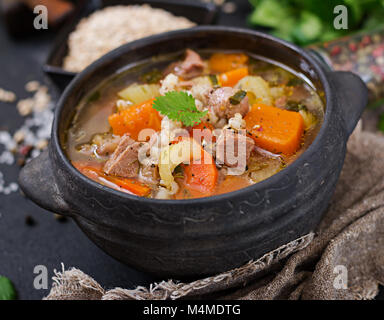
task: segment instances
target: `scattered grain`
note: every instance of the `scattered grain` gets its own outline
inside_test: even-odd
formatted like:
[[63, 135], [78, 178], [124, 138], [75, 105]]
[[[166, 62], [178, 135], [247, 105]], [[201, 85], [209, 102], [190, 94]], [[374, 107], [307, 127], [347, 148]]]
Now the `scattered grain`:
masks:
[[[51, 98], [48, 92], [48, 88], [45, 86], [40, 86], [40, 85], [36, 87], [35, 86], [33, 91], [35, 92], [33, 97], [25, 99], [20, 100], [17, 104], [17, 108], [20, 114], [20, 115], [25, 116], [29, 115], [33, 112], [41, 112], [45, 110], [48, 106], [51, 100]], [[35, 84], [38, 84], [38, 82], [34, 81]]]
[[222, 7], [222, 11], [227, 14], [231, 14], [235, 12], [237, 10], [237, 6], [236, 3], [232, 2], [227, 2], [225, 3], [224, 3]]
[[[24, 122], [20, 128], [12, 135], [4, 129], [0, 133], [0, 164], [7, 165], [11, 165], [15, 163], [15, 157], [17, 160], [17, 164], [22, 166], [32, 158], [37, 157], [47, 146], [50, 135], [53, 118], [53, 109], [54, 105], [51, 100], [47, 87], [39, 84], [37, 81], [31, 81], [25, 85], [26, 91], [34, 93], [32, 97], [20, 100], [17, 104], [17, 108], [20, 114], [26, 117]], [[12, 182], [6, 185], [3, 174], [0, 170], [0, 194], [7, 195], [18, 190], [18, 186], [16, 182]]]
[[15, 143], [19, 144], [24, 141], [25, 137], [25, 135], [24, 131], [20, 130], [17, 130], [13, 136], [13, 141], [14, 139]]
[[32, 113], [33, 109], [34, 102], [32, 98], [29, 98], [20, 100], [19, 101], [17, 104], [17, 109], [20, 115], [25, 116], [26, 116]]
[[25, 90], [28, 92], [34, 92], [38, 90], [40, 86], [40, 83], [37, 81], [32, 81], [28, 82], [25, 86]]
[[48, 145], [48, 141], [47, 139], [43, 139], [41, 140], [40, 140], [36, 143], [35, 147], [40, 150], [44, 150]]
[[48, 93], [48, 88], [45, 86], [41, 86], [36, 92], [34, 98], [34, 110], [40, 112], [46, 109], [51, 99], [50, 95]]
[[0, 102], [4, 102], [11, 103], [15, 101], [16, 99], [16, 94], [14, 92], [10, 91], [0, 88]]
[[225, 0], [214, 0], [212, 1], [215, 5], [219, 6], [222, 6], [225, 2]]
[[14, 182], [13, 182], [8, 185], [6, 185], [4, 178], [4, 176], [2, 172], [0, 170], [0, 194], [9, 195], [9, 194], [18, 190], [18, 185]]

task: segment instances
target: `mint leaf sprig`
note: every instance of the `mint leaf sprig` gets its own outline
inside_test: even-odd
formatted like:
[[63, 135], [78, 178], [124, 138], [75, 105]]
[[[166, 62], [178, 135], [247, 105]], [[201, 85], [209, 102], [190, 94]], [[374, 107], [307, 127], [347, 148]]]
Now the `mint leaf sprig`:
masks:
[[195, 98], [194, 100], [193, 96], [183, 91], [171, 91], [162, 96], [158, 97], [154, 100], [153, 107], [155, 109], [163, 115], [167, 116], [169, 119], [182, 122], [186, 126], [193, 126], [200, 123], [202, 118], [207, 114], [207, 111], [199, 111], [196, 107]]
[[9, 279], [5, 277], [0, 275], [0, 300], [12, 300], [16, 299], [16, 292], [12, 283]]

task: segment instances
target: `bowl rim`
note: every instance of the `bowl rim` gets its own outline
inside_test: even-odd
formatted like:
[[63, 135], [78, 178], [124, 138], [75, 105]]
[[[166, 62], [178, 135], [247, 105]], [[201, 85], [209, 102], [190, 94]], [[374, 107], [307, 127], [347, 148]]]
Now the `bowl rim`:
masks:
[[[124, 200], [133, 201], [144, 204], [184, 206], [185, 205], [202, 205], [218, 201], [230, 200], [242, 195], [249, 193], [258, 193], [263, 190], [267, 190], [274, 185], [283, 177], [303, 166], [307, 158], [317, 150], [319, 144], [326, 132], [329, 119], [333, 109], [332, 94], [332, 90], [326, 75], [327, 73], [313, 57], [304, 50], [293, 44], [265, 33], [253, 30], [235, 27], [219, 26], [199, 26], [192, 28], [172, 31], [140, 39], [121, 46], [103, 56], [94, 62], [77, 75], [66, 88], [60, 98], [56, 106], [51, 135], [51, 145], [50, 152], [54, 151], [57, 157], [69, 172], [70, 174], [75, 176], [84, 183], [99, 191], [111, 194]], [[199, 198], [185, 199], [159, 199], [142, 197], [116, 190], [96, 182], [83, 175], [73, 166], [68, 158], [65, 154], [61, 145], [59, 135], [59, 126], [63, 108], [67, 99], [81, 82], [83, 78], [92, 73], [104, 65], [105, 61], [110, 61], [120, 56], [131, 49], [144, 46], [154, 42], [159, 42], [182, 36], [191, 36], [199, 32], [214, 33], [225, 33], [229, 32], [241, 35], [245, 35], [259, 37], [278, 43], [304, 57], [315, 71], [323, 87], [325, 95], [325, 111], [323, 123], [316, 137], [309, 147], [293, 162], [281, 171], [262, 181], [241, 189], [222, 194]]]

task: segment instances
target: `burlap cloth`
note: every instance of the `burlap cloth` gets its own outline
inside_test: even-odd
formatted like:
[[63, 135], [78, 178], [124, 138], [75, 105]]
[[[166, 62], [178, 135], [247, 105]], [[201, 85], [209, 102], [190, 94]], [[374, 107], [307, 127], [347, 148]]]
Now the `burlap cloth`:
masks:
[[315, 234], [309, 234], [237, 269], [218, 275], [189, 283], [181, 283], [171, 280], [154, 284], [147, 288], [141, 287], [131, 290], [119, 288], [106, 290], [93, 279], [76, 268], [56, 273], [50, 293], [45, 299], [168, 299], [191, 298], [248, 299], [373, 299], [378, 292], [378, 284], [384, 284], [384, 135], [362, 131], [360, 124], [348, 142], [348, 150], [343, 170], [329, 209]]

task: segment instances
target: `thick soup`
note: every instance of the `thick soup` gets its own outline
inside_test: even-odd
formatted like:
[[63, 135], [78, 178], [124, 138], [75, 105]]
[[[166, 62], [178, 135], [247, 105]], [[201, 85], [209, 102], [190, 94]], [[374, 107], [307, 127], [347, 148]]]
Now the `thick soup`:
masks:
[[309, 83], [286, 69], [243, 53], [200, 53], [187, 49], [182, 57], [172, 59], [168, 57], [145, 63], [108, 79], [80, 103], [67, 133], [66, 152], [73, 165], [83, 174], [99, 183], [121, 191], [139, 196], [161, 199], [185, 199], [211, 196], [237, 190], [259, 182], [282, 170], [299, 156], [313, 141], [322, 123], [325, 105]]

